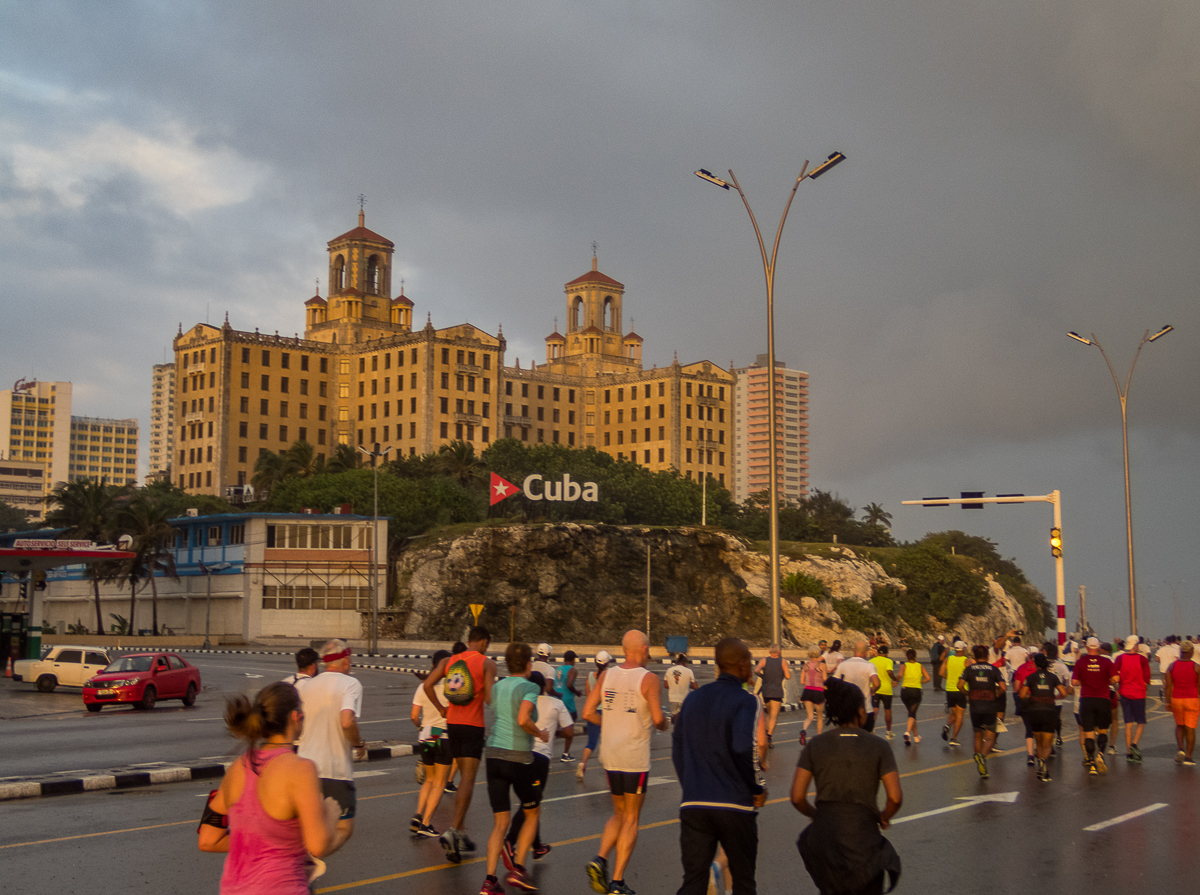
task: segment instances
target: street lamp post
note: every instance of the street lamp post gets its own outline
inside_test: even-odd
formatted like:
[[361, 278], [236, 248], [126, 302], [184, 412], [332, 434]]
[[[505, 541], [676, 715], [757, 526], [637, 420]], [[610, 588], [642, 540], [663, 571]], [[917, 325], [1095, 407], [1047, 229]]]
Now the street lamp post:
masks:
[[378, 461], [390, 452], [391, 446], [380, 452], [380, 445], [376, 442], [370, 452], [357, 445], [358, 451], [371, 458], [374, 471], [374, 492], [372, 541], [370, 550], [371, 588], [371, 620], [369, 642], [369, 655], [376, 656], [378, 647], [378, 573], [377, 550], [379, 530], [378, 501]]
[[1117, 390], [1121, 413], [1123, 446], [1127, 547], [1127, 557], [1131, 634], [1137, 634], [1136, 594], [1133, 535], [1132, 529], [1131, 497], [1127, 424], [1127, 401], [1132, 374], [1142, 347], [1149, 342], [1153, 342], [1173, 330], [1173, 326], [1167, 325], [1152, 335], [1149, 330], [1146, 330], [1137, 348], [1123, 387], [1117, 377], [1115, 370], [1095, 335], [1086, 338], [1073, 331], [1066, 333], [1069, 337], [1086, 345], [1097, 347], [1101, 354], [1109, 370]]
[[213, 564], [206, 564], [201, 561], [199, 565], [201, 572], [206, 577], [206, 598], [205, 639], [202, 648], [206, 650], [211, 649], [210, 631], [211, 621], [212, 589], [211, 581], [213, 574], [232, 567], [231, 563], [225, 562]]
[[[782, 233], [790, 207], [801, 182], [806, 179], [815, 179], [847, 158], [841, 152], [835, 152], [809, 173], [806, 159], [791, 190], [779, 223], [772, 252], [768, 259], [764, 241], [753, 211], [732, 170], [728, 171], [730, 180], [744, 203], [756, 235], [764, 268], [767, 303], [768, 366], [767, 382], [769, 398], [768, 408], [769, 492], [769, 517], [772, 643], [782, 643], [779, 572], [777, 446], [775, 384], [775, 349], [773, 293], [776, 261]], [[694, 172], [697, 176], [726, 190], [730, 190], [730, 184], [703, 169]]]

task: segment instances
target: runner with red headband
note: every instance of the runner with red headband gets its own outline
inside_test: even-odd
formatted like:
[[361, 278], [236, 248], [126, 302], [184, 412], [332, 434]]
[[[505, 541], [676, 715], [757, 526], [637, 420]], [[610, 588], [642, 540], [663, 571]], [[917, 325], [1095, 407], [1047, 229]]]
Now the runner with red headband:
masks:
[[320, 650], [324, 671], [315, 677], [298, 679], [296, 686], [301, 698], [305, 721], [297, 754], [316, 763], [323, 796], [335, 799], [341, 808], [337, 829], [326, 856], [338, 850], [352, 835], [356, 810], [356, 793], [352, 769], [353, 760], [365, 758], [367, 749], [358, 728], [363, 692], [362, 683], [350, 676], [351, 652], [344, 640], [330, 640]]

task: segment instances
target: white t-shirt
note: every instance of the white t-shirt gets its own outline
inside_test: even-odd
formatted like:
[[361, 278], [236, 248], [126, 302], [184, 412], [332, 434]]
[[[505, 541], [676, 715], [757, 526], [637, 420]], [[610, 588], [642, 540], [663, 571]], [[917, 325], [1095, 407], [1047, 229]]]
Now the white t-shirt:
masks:
[[529, 670], [539, 672], [543, 675], [544, 679], [553, 682], [556, 680], [556, 673], [554, 667], [546, 661], [539, 659], [531, 663]]
[[643, 667], [623, 668], [619, 666], [609, 666], [604, 675], [601, 700], [604, 722], [601, 728], [600, 754], [602, 766], [609, 771], [636, 772], [648, 771], [650, 764], [650, 741], [653, 722], [647, 699], [641, 692], [642, 679], [650, 672]]
[[537, 715], [536, 726], [549, 734], [548, 741], [544, 743], [537, 738], [533, 739], [533, 752], [547, 757], [551, 757], [557, 730], [571, 727], [575, 723], [563, 702], [559, 699], [542, 693], [538, 698], [536, 703]]
[[1016, 671], [1024, 664], [1028, 657], [1029, 653], [1028, 649], [1020, 645], [1013, 645], [1006, 651], [1005, 656], [1008, 664], [1008, 668], [1010, 672]]
[[831, 674], [835, 671], [837, 667], [844, 659], [843, 654], [837, 651], [830, 650], [823, 654], [822, 658], [824, 659], [827, 671]]
[[[413, 697], [412, 704], [420, 707], [422, 725], [418, 741], [424, 741], [433, 738], [432, 729], [437, 728], [445, 732], [446, 728], [445, 719], [426, 694], [423, 686], [418, 686]], [[433, 687], [441, 703], [446, 704], [443, 687], [443, 681], [440, 681]]]
[[1157, 651], [1156, 656], [1160, 666], [1160, 673], [1165, 674], [1170, 664], [1181, 656], [1181, 649], [1178, 643], [1171, 643], [1163, 646]]
[[673, 665], [663, 674], [668, 686], [668, 699], [670, 703], [682, 703], [687, 696], [695, 679], [692, 671], [686, 665]]
[[298, 750], [298, 756], [312, 760], [316, 764], [318, 776], [326, 779], [352, 780], [352, 747], [342, 732], [341, 712], [349, 708], [357, 719], [360, 715], [363, 689], [361, 682], [348, 674], [326, 671], [313, 678], [299, 681], [297, 689], [300, 694], [305, 718]]
[[859, 657], [850, 657], [839, 663], [832, 676], [844, 680], [857, 686], [863, 694], [866, 706], [870, 706], [872, 691], [870, 680], [872, 676], [879, 678], [878, 671], [875, 665], [867, 660]]

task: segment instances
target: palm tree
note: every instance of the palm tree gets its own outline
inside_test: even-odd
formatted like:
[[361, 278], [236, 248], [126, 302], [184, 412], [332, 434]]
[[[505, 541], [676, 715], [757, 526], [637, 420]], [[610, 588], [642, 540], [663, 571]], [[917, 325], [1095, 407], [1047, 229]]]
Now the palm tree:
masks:
[[339, 443], [325, 466], [325, 471], [331, 473], [337, 473], [359, 468], [361, 464], [361, 456], [351, 445], [344, 443]]
[[257, 496], [269, 494], [272, 489], [286, 478], [286, 470], [287, 464], [285, 455], [265, 450], [256, 460], [251, 481]]
[[484, 465], [475, 452], [473, 445], [463, 440], [459, 440], [442, 444], [439, 450], [439, 457], [445, 472], [465, 487], [473, 482], [482, 480], [484, 469]]
[[864, 521], [867, 526], [877, 526], [890, 528], [890, 523], [892, 519], [892, 515], [884, 510], [881, 505], [873, 502], [862, 508], [864, 515]]
[[318, 459], [314, 447], [306, 441], [297, 441], [285, 452], [285, 469], [286, 477], [309, 478], [322, 471], [323, 465]]
[[139, 494], [122, 509], [119, 519], [121, 528], [133, 537], [133, 550], [137, 556], [129, 562], [127, 569], [131, 584], [131, 606], [130, 623], [132, 632], [134, 607], [132, 591], [138, 579], [148, 577], [152, 592], [152, 631], [157, 636], [159, 632], [157, 613], [157, 595], [156, 572], [177, 580], [173, 546], [176, 531], [168, 522], [170, 515], [166, 509]]
[[[118, 498], [123, 497], [127, 489], [108, 484], [103, 477], [100, 481], [86, 480], [57, 484], [45, 501], [55, 507], [46, 514], [46, 524], [53, 527], [63, 526], [65, 535], [100, 543], [108, 541], [111, 537], [116, 516]], [[119, 567], [114, 567], [114, 562], [88, 563], [88, 576], [92, 579], [97, 620], [97, 633], [104, 633], [104, 622], [99, 589], [101, 581], [110, 581], [119, 574]]]

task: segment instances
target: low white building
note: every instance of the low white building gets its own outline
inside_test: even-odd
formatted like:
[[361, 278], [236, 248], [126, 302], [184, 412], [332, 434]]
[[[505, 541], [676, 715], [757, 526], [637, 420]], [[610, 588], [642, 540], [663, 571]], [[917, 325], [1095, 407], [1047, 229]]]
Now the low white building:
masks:
[[[386, 605], [386, 519], [381, 518], [374, 552], [371, 548], [373, 523], [370, 517], [347, 515], [247, 513], [175, 518], [170, 523], [177, 533], [173, 551], [178, 579], [157, 576], [158, 623], [173, 634], [203, 635], [211, 599], [210, 634], [213, 639], [253, 641], [273, 637], [318, 639], [362, 637], [362, 613], [370, 610], [372, 597], [380, 609]], [[42, 615], [61, 635], [72, 624], [81, 624], [94, 634], [96, 618], [92, 584], [83, 565], [64, 567], [47, 572]], [[131, 608], [128, 579], [100, 584], [105, 629], [110, 629], [116, 615], [127, 617]], [[152, 592], [148, 579], [138, 584], [134, 628], [149, 631], [152, 618]], [[20, 601], [20, 582], [8, 573], [0, 583], [0, 611], [8, 613], [27, 611]], [[0, 546], [10, 546], [16, 538], [54, 538], [54, 531], [0, 535]], [[371, 556], [377, 557], [378, 587], [371, 595]]]

